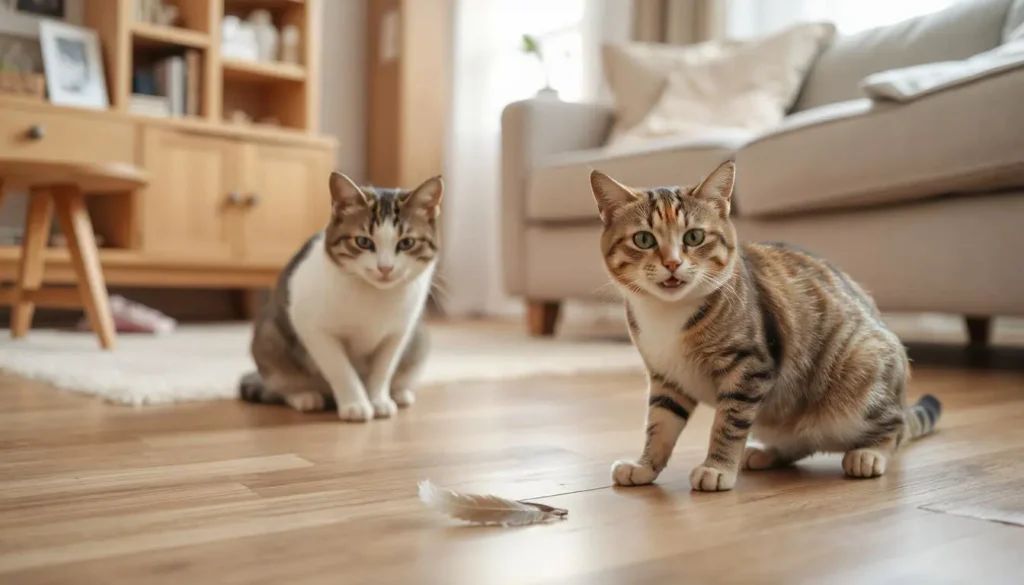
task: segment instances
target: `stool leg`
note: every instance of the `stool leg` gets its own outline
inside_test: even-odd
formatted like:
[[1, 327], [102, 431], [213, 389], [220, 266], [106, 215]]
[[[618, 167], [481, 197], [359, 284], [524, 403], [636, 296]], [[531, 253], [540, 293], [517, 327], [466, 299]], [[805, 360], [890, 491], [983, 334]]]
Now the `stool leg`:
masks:
[[38, 290], [42, 285], [44, 268], [44, 256], [51, 228], [53, 215], [53, 197], [51, 191], [46, 189], [35, 189], [30, 192], [28, 210], [25, 223], [18, 277], [15, 287], [15, 302], [12, 313], [11, 330], [12, 337], [20, 338], [26, 335], [30, 327], [35, 308], [34, 303], [21, 300], [22, 291]]
[[104, 349], [113, 349], [115, 340], [115, 329], [113, 319], [111, 315], [108, 294], [100, 264], [93, 230], [82, 193], [75, 187], [61, 187], [56, 194], [56, 203], [58, 219], [67, 240], [73, 266], [77, 277], [79, 289], [87, 316]]

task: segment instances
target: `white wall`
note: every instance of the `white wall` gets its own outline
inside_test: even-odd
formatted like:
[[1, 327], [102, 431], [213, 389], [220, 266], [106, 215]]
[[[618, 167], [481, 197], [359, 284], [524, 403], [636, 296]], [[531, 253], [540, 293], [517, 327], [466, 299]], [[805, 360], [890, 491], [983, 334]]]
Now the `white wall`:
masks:
[[365, 173], [365, 98], [367, 81], [365, 68], [366, 18], [366, 0], [325, 0], [323, 4], [322, 50], [321, 55], [322, 81], [322, 102], [321, 129], [323, 133], [336, 137], [339, 143], [337, 161], [337, 169], [347, 174], [357, 181], [363, 180]]

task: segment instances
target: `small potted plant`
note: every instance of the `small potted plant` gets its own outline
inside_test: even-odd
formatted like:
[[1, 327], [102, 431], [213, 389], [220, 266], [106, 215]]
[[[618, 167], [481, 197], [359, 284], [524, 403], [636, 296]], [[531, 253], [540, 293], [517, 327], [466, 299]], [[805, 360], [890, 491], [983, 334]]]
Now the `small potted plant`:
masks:
[[540, 65], [544, 75], [544, 87], [538, 91], [537, 96], [541, 98], [552, 98], [557, 99], [557, 91], [551, 87], [550, 80], [550, 76], [540, 44], [536, 37], [525, 33], [522, 37], [522, 42], [521, 51], [527, 55], [532, 55], [536, 57]]

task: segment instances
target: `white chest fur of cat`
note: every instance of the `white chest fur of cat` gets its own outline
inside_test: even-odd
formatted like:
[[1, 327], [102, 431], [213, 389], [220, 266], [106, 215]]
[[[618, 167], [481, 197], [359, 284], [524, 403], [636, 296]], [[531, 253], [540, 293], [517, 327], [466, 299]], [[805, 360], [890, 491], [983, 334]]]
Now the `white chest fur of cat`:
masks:
[[381, 347], [387, 339], [397, 336], [405, 337], [420, 317], [430, 290], [433, 266], [404, 286], [386, 290], [380, 290], [345, 272], [335, 265], [322, 250], [322, 235], [314, 244], [310, 254], [296, 267], [289, 284], [290, 295], [288, 313], [297, 332], [307, 349], [312, 353], [311, 342], [318, 341], [321, 333], [342, 341], [348, 357], [354, 361], [365, 361]]
[[680, 351], [681, 332], [687, 322], [699, 308], [702, 301], [698, 299], [692, 303], [675, 303], [670, 305], [657, 299], [637, 295], [629, 300], [639, 332], [636, 336], [635, 344], [650, 370], [661, 373], [683, 388], [694, 398], [706, 404], [717, 404], [716, 387], [710, 378], [685, 358], [685, 352]]

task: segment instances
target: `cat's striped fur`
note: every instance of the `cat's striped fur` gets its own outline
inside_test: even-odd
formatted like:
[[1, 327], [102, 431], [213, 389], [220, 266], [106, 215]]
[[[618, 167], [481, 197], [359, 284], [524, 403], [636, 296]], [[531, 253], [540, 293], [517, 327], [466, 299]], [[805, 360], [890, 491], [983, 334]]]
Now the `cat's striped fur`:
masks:
[[330, 179], [333, 214], [325, 229], [308, 240], [283, 270], [268, 303], [257, 318], [250, 349], [258, 370], [241, 378], [239, 395], [249, 402], [284, 403], [303, 411], [335, 407], [343, 420], [361, 421], [393, 415], [397, 407], [414, 403], [413, 384], [427, 353], [427, 338], [421, 319], [438, 253], [439, 234], [436, 222], [443, 186], [438, 176], [411, 191], [361, 187], [336, 172]]
[[591, 176], [592, 187], [605, 227], [601, 243], [608, 273], [625, 294], [628, 330], [648, 369], [649, 397], [645, 445], [638, 461], [618, 461], [613, 467], [613, 480], [620, 485], [650, 484], [667, 465], [678, 437], [699, 401], [717, 409], [705, 462], [690, 473], [691, 487], [708, 492], [733, 488], [740, 468], [763, 469], [787, 464], [817, 452], [842, 452], [844, 472], [853, 477], [872, 477], [884, 474], [888, 460], [906, 440], [932, 432], [940, 411], [938, 400], [927, 395], [908, 409], [905, 398], [909, 367], [904, 347], [883, 322], [874, 301], [859, 285], [829, 262], [805, 251], [779, 244], [739, 244], [729, 214], [736, 165], [729, 160], [694, 187], [641, 190], [628, 187], [595, 170]]

